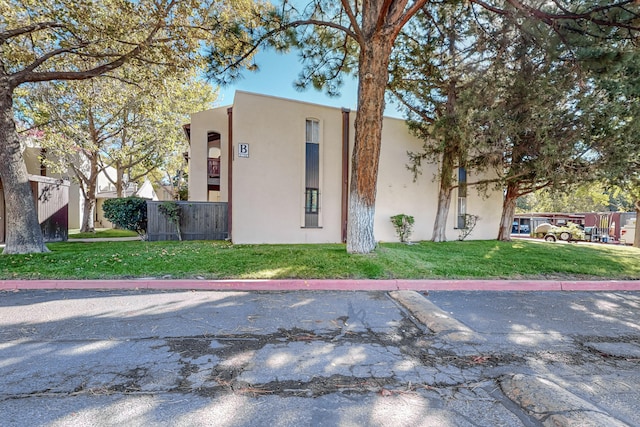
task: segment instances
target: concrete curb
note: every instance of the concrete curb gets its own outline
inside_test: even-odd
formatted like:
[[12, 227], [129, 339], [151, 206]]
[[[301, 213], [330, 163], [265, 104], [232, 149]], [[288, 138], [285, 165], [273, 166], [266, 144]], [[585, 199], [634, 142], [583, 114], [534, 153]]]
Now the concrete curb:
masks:
[[513, 280], [349, 280], [288, 280], [198, 280], [192, 279], [164, 280], [153, 278], [106, 280], [0, 280], [0, 290], [43, 289], [148, 289], [168, 290], [255, 291], [298, 291], [311, 290], [334, 291], [399, 291], [403, 290], [420, 291], [640, 291], [640, 280], [618, 281], [593, 281]]
[[421, 294], [415, 291], [401, 290], [403, 291], [391, 291], [389, 295], [408, 310], [419, 322], [435, 333], [443, 335], [448, 341], [475, 342], [481, 342], [485, 340], [478, 335], [471, 329], [459, 321], [454, 318], [427, 299]]
[[500, 381], [500, 385], [505, 395], [521, 407], [530, 415], [535, 418], [546, 427], [567, 427], [571, 426], [592, 427], [606, 426], [615, 427], [623, 427], [627, 425], [609, 414], [552, 382], [543, 378], [527, 375], [518, 374], [511, 376], [503, 377]]

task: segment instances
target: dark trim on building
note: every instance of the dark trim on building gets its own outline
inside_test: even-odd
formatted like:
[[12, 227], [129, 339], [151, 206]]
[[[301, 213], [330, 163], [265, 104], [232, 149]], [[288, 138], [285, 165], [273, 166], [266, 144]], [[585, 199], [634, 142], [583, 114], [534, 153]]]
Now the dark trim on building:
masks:
[[229, 240], [232, 240], [232, 219], [233, 205], [232, 201], [233, 191], [233, 159], [234, 155], [233, 144], [233, 108], [231, 107], [227, 109], [228, 119], [228, 163], [227, 190], [228, 194], [227, 196], [228, 234]]
[[41, 148], [40, 153], [40, 175], [43, 176], [47, 176], [47, 166], [45, 161], [46, 159], [47, 153], [47, 149], [45, 148]]
[[348, 209], [349, 177], [349, 140], [350, 118], [349, 119], [350, 110], [343, 107], [342, 112], [342, 183], [341, 206], [341, 240], [344, 244], [347, 239]]
[[190, 123], [186, 124], [185, 123], [182, 127], [184, 133], [189, 144], [191, 143], [190, 137], [191, 131], [190, 127]]

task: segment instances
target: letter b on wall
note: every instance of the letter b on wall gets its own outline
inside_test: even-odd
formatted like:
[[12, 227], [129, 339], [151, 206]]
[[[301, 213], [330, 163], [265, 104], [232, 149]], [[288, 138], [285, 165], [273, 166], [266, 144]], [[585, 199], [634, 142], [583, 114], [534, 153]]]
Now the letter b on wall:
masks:
[[249, 144], [247, 143], [239, 143], [238, 146], [238, 156], [242, 158], [248, 158], [249, 156]]

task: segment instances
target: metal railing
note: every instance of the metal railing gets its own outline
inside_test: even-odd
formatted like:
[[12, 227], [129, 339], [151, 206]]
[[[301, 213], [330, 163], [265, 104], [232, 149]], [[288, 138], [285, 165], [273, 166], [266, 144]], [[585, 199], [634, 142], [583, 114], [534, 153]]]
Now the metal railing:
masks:
[[220, 176], [220, 158], [208, 158], [208, 178], [219, 178]]

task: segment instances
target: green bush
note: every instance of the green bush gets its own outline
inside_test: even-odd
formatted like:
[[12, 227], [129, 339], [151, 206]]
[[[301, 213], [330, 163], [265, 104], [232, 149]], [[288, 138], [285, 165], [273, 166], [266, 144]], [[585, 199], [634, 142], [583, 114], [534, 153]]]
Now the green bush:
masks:
[[414, 217], [404, 214], [398, 214], [390, 218], [392, 223], [401, 242], [407, 242], [409, 237], [411, 233], [414, 222]]
[[105, 218], [120, 228], [137, 232], [143, 239], [147, 231], [147, 203], [146, 199], [135, 197], [122, 198], [106, 199], [103, 205], [103, 210]]

